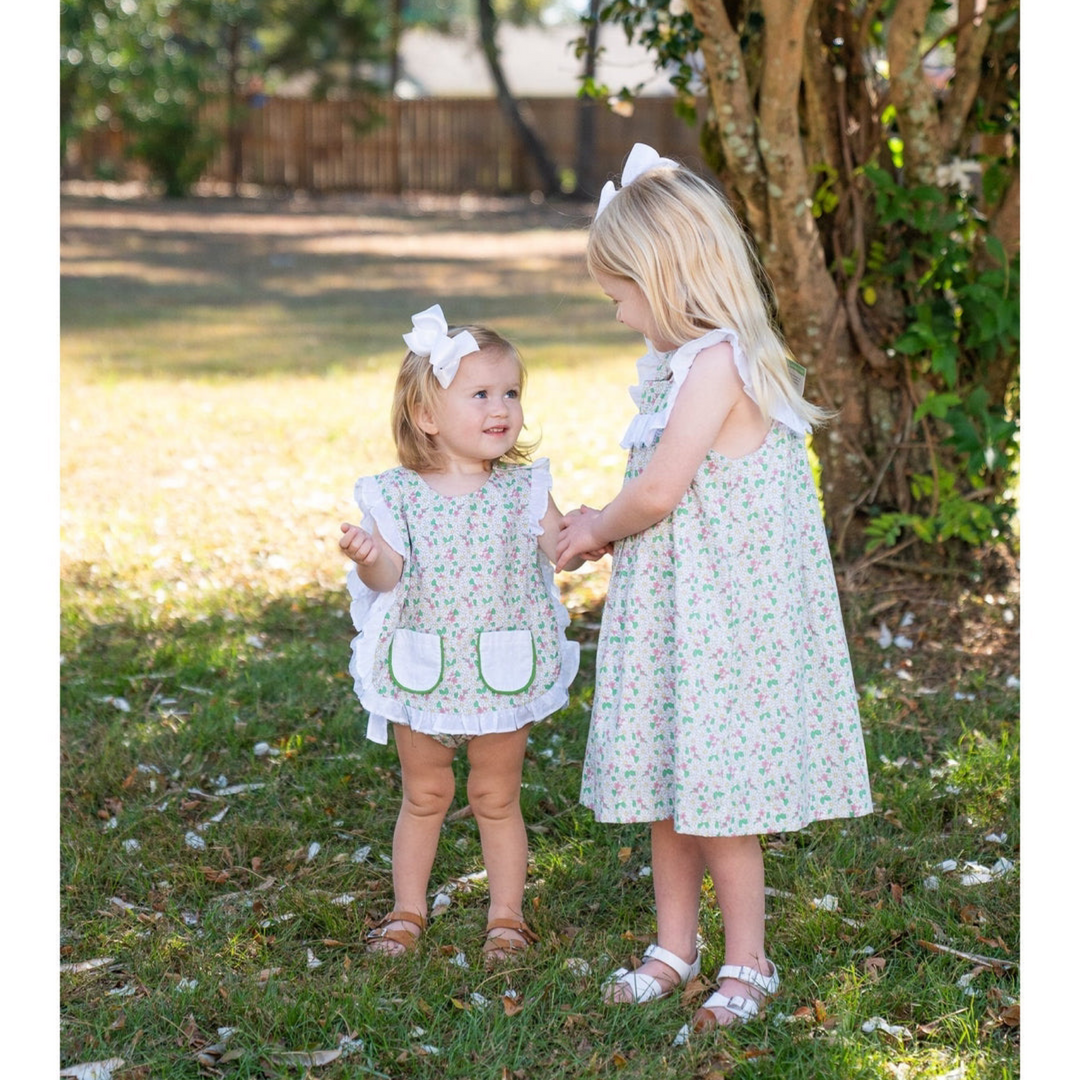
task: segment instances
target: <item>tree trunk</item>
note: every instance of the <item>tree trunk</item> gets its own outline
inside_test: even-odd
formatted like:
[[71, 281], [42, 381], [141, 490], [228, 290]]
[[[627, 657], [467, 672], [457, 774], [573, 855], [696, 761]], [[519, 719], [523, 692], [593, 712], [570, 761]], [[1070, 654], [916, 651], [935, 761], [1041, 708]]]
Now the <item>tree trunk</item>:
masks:
[[525, 115], [519, 103], [510, 90], [502, 68], [496, 41], [496, 18], [491, 0], [477, 0], [481, 45], [494, 83], [500, 107], [521, 140], [540, 177], [541, 188], [546, 195], [556, 194], [561, 190], [557, 171], [542, 141]]
[[[810, 212], [810, 182], [801, 139], [799, 106], [803, 47], [812, 0], [764, 0], [765, 48], [758, 111], [747, 81], [740, 43], [722, 0], [688, 0], [695, 23], [704, 34], [703, 52], [724, 166], [720, 178], [746, 218], [773, 287], [787, 342], [796, 358], [808, 367], [807, 396], [839, 414], [814, 437], [814, 448], [822, 464], [823, 496], [832, 543], [840, 553], [856, 540], [850, 529], [853, 515], [873, 473], [872, 459], [861, 446], [861, 435], [870, 424], [863, 366], [850, 330], [844, 300], [827, 265], [816, 223]], [[821, 102], [822, 115], [832, 116], [831, 103]], [[822, 144], [835, 139], [827, 129], [821, 133]]]
[[[592, 200], [600, 192], [595, 160], [595, 121], [597, 101], [587, 93], [579, 99], [577, 143], [575, 161], [576, 183], [576, 194]], [[588, 21], [585, 36], [585, 48], [582, 75], [583, 80], [595, 79], [597, 64], [600, 0], [589, 0]]]
[[227, 26], [227, 51], [228, 55], [227, 78], [227, 141], [229, 156], [229, 182], [232, 196], [238, 195], [242, 176], [243, 136], [243, 124], [238, 82], [241, 26], [238, 22]]

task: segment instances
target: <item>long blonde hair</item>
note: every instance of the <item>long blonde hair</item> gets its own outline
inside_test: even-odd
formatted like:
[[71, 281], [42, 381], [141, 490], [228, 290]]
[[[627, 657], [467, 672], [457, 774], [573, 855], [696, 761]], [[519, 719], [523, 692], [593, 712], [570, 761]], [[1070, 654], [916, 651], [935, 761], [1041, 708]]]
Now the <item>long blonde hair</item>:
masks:
[[[441, 469], [443, 462], [434, 439], [419, 426], [417, 419], [424, 413], [433, 414], [437, 412], [441, 388], [433, 372], [429, 357], [409, 351], [404, 358], [396, 380], [391, 410], [392, 432], [400, 464], [414, 471], [425, 472]], [[492, 329], [479, 325], [449, 327], [448, 336], [452, 338], [466, 330], [471, 333], [481, 351], [491, 351], [504, 354], [516, 361], [523, 395], [526, 379], [526, 370], [520, 354], [514, 345]], [[524, 441], [520, 436], [517, 443], [498, 460], [513, 464], [523, 464], [529, 461], [537, 441]]]
[[832, 415], [806, 401], [793, 381], [788, 364], [790, 354], [766, 304], [766, 293], [770, 287], [740, 222], [720, 192], [686, 168], [655, 167], [622, 187], [591, 223], [586, 255], [590, 275], [599, 273], [630, 280], [642, 289], [662, 338], [682, 345], [717, 327], [734, 330], [750, 363], [751, 386], [764, 415], [772, 417], [779, 402], [786, 401], [798, 417], [813, 426]]

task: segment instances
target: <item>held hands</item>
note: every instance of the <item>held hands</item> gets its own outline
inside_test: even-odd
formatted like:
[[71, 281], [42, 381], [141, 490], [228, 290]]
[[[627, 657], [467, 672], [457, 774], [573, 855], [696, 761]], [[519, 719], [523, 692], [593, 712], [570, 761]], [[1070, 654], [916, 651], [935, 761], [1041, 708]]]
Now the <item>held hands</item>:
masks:
[[589, 561], [594, 561], [612, 552], [612, 544], [604, 540], [598, 532], [600, 512], [583, 505], [579, 510], [570, 512], [564, 516], [561, 526], [556, 551], [557, 555], [556, 570], [560, 570], [577, 556]]
[[343, 553], [359, 565], [371, 566], [376, 563], [381, 552], [378, 542], [369, 534], [359, 527], [348, 523], [341, 523], [341, 530], [343, 535], [339, 541], [339, 545]]

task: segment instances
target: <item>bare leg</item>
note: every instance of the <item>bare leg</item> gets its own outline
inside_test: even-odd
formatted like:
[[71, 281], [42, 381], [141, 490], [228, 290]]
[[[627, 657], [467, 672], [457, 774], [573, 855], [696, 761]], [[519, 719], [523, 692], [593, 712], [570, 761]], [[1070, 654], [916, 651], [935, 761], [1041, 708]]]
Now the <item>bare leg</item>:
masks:
[[[490, 892], [488, 920], [505, 918], [523, 921], [523, 895], [527, 872], [528, 842], [520, 805], [520, 791], [523, 762], [529, 730], [527, 726], [516, 731], [477, 736], [467, 743], [470, 766], [467, 794], [478, 825]], [[496, 935], [524, 945], [527, 941], [521, 933], [501, 927]]]
[[[712, 877], [723, 918], [725, 945], [724, 963], [751, 967], [767, 976], [772, 974], [772, 968], [765, 960], [764, 930], [765, 899], [763, 858], [758, 836], [745, 836], [700, 838], [706, 864]], [[701, 1009], [695, 1016], [695, 1022], [708, 1026], [730, 1024], [736, 1019], [727, 1009]], [[717, 988], [723, 995], [751, 997], [757, 1000], [762, 996], [759, 991], [733, 979], [723, 979]]]
[[[453, 798], [455, 786], [452, 763], [455, 752], [429, 736], [415, 732], [404, 725], [394, 724], [393, 728], [402, 774], [402, 802], [394, 833], [392, 855], [392, 871], [395, 911], [408, 911], [427, 918], [427, 890], [442, 824]], [[403, 945], [385, 939], [370, 946], [374, 950], [396, 954], [404, 951]], [[418, 935], [415, 925], [404, 922], [394, 922], [387, 925], [386, 930], [403, 930]]]
[[[652, 873], [657, 914], [658, 944], [690, 964], [697, 957], [697, 933], [701, 888], [705, 864], [700, 837], [676, 833], [671, 819], [652, 823]], [[650, 958], [635, 971], [658, 980], [667, 991], [679, 984], [679, 975], [669, 966], [656, 958]], [[632, 987], [625, 985], [613, 985], [607, 1000], [613, 1003], [633, 1001]]]

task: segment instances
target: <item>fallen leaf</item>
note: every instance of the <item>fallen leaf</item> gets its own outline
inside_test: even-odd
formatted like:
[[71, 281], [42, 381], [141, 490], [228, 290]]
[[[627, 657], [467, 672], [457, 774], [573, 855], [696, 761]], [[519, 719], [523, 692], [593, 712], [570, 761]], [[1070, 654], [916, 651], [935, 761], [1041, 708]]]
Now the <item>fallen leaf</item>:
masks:
[[180, 1028], [176, 1040], [176, 1045], [180, 1047], [192, 1047], [198, 1050], [206, 1046], [208, 1042], [199, 1032], [197, 1023], [193, 1014], [189, 1012]]
[[267, 1055], [270, 1060], [277, 1064], [282, 1064], [290, 1066], [321, 1066], [334, 1061], [341, 1057], [342, 1051], [337, 1049], [310, 1051], [289, 1051], [273, 1053]]
[[912, 1036], [908, 1029], [900, 1025], [890, 1025], [883, 1017], [875, 1016], [862, 1024], [862, 1030], [868, 1034], [878, 1030], [896, 1040], [911, 1040]]
[[60, 964], [60, 973], [79, 973], [105, 966], [114, 962], [114, 958], [110, 957], [103, 957], [80, 962]]
[[681, 994], [681, 1003], [685, 1006], [689, 1005], [693, 998], [709, 989], [711, 985], [699, 976], [695, 976], [684, 987]]
[[509, 996], [509, 994], [504, 994], [502, 998], [504, 1013], [507, 1017], [516, 1015], [522, 1011], [524, 1007], [523, 1003], [519, 999]]
[[1009, 1027], [1014, 1028], [1019, 1027], [1020, 1023], [1020, 1003], [1014, 1003], [1003, 1010], [999, 1013], [997, 1019], [1003, 1024]]
[[123, 1058], [113, 1058], [99, 1061], [77, 1064], [60, 1070], [59, 1076], [79, 1080], [111, 1080], [113, 1072], [122, 1068], [125, 1062]]
[[864, 970], [869, 978], [873, 981], [878, 980], [884, 972], [887, 963], [883, 957], [875, 956], [871, 956], [866, 959], [863, 964]]

